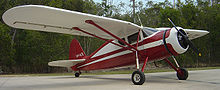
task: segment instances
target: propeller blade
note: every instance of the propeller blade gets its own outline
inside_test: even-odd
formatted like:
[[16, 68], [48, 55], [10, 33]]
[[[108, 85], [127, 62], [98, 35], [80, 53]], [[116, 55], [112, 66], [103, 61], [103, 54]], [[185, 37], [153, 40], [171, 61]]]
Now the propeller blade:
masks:
[[176, 26], [169, 17], [168, 19], [174, 27], [184, 38], [188, 38], [188, 36], [179, 31]]
[[197, 53], [199, 57], [200, 55], [201, 57], [201, 54], [197, 48], [196, 48], [192, 42], [193, 41], [190, 41], [187, 37], [187, 41], [189, 45], [189, 47], [193, 49], [193, 51]]
[[192, 48], [194, 52], [196, 52], [200, 57], [201, 55], [201, 54], [197, 48], [196, 48], [192, 42], [192, 41], [189, 40], [188, 36], [179, 31], [179, 28], [178, 30], [175, 24], [174, 24], [170, 18], [168, 18], [168, 19], [174, 27], [178, 32], [179, 33], [180, 33], [187, 42], [190, 48]]

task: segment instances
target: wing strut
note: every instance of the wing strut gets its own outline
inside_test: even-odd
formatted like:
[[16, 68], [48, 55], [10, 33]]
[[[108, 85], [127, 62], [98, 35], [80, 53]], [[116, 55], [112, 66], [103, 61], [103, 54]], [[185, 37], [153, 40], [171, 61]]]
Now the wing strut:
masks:
[[127, 45], [131, 48], [132, 48], [136, 51], [138, 51], [137, 48], [129, 44], [120, 38], [108, 31], [103, 28], [94, 22], [95, 21], [89, 20], [84, 21], [89, 24], [93, 25], [101, 30], [115, 38], [120, 41]]
[[146, 67], [146, 64], [148, 60], [148, 56], [145, 60], [142, 68], [141, 71], [144, 72], [144, 68]]
[[[96, 34], [92, 34], [88, 32], [84, 31], [83, 30], [78, 28], [79, 27], [74, 27], [72, 28], [78, 31], [80, 31], [87, 34], [92, 36], [103, 40], [118, 46], [125, 48], [134, 52], [137, 52], [135, 53], [136, 59], [136, 67], [139, 71], [139, 61], [138, 54], [139, 50], [137, 49], [138, 45], [138, 44], [140, 33], [141, 30], [139, 30], [137, 38], [137, 42], [136, 46], [137, 47], [133, 46], [120, 38], [108, 31], [94, 22], [95, 21], [90, 20], [86, 20], [85, 22], [94, 26], [106, 33], [118, 40], [122, 42], [126, 45], [130, 47], [131, 48], [125, 47], [116, 43], [112, 42], [108, 40], [95, 35]], [[133, 49], [135, 50], [132, 50]], [[146, 60], [147, 62], [147, 59]]]
[[112, 42], [112, 40], [108, 40], [98, 36], [94, 34], [92, 34], [81, 29], [77, 27], [75, 27], [71, 28], [76, 30], [87, 34], [100, 39], [113, 44], [118, 46], [132, 51], [135, 52], [135, 51], [130, 48], [126, 47], [123, 46], [116, 43]]
[[138, 45], [139, 37], [140, 33], [140, 29], [138, 33], [138, 34], [136, 47], [133, 46], [120, 38], [108, 31], [97, 24], [93, 21], [91, 20], [86, 20], [85, 22], [94, 26], [98, 28], [104, 32], [108, 34], [113, 37], [122, 42], [126, 45], [135, 50], [136, 54], [135, 52], [136, 60], [136, 67], [139, 71], [139, 61], [138, 54], [139, 50], [137, 49]]

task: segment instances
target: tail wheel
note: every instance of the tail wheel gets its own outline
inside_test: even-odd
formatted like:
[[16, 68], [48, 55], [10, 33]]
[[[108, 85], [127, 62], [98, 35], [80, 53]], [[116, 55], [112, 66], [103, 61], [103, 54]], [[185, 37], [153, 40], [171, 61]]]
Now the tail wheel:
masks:
[[177, 76], [179, 80], [186, 80], [188, 77], [188, 71], [187, 70], [183, 68], [179, 68], [178, 70], [180, 71], [177, 71]]
[[79, 77], [80, 75], [79, 71], [78, 73], [77, 71], [75, 74], [75, 77]]
[[142, 85], [145, 81], [145, 76], [143, 72], [138, 70], [136, 72], [135, 70], [132, 74], [132, 78], [131, 76], [132, 82], [136, 85]]

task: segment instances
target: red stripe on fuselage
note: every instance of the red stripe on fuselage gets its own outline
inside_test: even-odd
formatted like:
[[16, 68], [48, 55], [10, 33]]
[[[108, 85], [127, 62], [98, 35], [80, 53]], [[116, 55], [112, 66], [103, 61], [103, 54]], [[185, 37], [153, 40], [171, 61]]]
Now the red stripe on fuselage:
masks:
[[[117, 67], [132, 65], [136, 64], [135, 57], [135, 53], [129, 53], [127, 54], [115, 57], [108, 59], [95, 63], [89, 65], [84, 67], [80, 68], [80, 70], [92, 70], [105, 69]], [[146, 49], [148, 51], [150, 51], [145, 54], [147, 55], [139, 59], [141, 64], [142, 63], [143, 63], [145, 58], [148, 56], [150, 56], [148, 60], [151, 61], [155, 60], [162, 59], [169, 57], [170, 55], [166, 50], [163, 45], [159, 45], [161, 46], [157, 46], [152, 48]], [[168, 48], [172, 48], [173, 47], [169, 44], [168, 43]], [[141, 52], [144, 51], [145, 51], [145, 50], [141, 50]]]
[[[128, 54], [115, 57], [110, 59], [111, 60], [106, 60], [94, 63], [87, 66], [85, 66], [79, 69], [85, 70], [89, 70], [102, 69], [116, 67], [116, 66], [118, 67], [126, 65], [135, 64], [135, 60], [134, 53], [128, 53]], [[149, 61], [157, 58], [154, 58], [154, 56], [158, 57], [162, 58], [165, 55], [166, 56], [167, 56], [166, 54], [168, 53], [164, 47], [163, 45], [159, 46], [158, 46], [147, 49], [143, 50], [142, 50], [138, 53], [141, 55], [140, 60], [145, 59], [148, 55], [149, 57]], [[90, 58], [101, 49], [109, 43], [105, 43], [98, 49], [88, 57], [85, 59], [87, 59], [86, 61], [79, 64], [77, 64], [77, 66], [72, 67], [73, 69], [79, 66], [84, 65], [88, 63], [90, 63], [97, 60], [108, 56], [122, 52], [128, 49], [122, 48], [118, 50], [114, 50], [116, 51], [111, 52], [92, 58]], [[146, 39], [141, 42], [140, 41], [138, 46], [139, 46], [150, 43], [163, 39], [163, 35], [164, 31], [160, 31], [153, 36]], [[169, 37], [170, 33], [170, 30], [168, 30], [165, 37]], [[98, 64], [100, 65], [102, 66], [97, 67], [93, 66]], [[155, 52], [152, 54], [150, 54], [147, 52]], [[156, 47], [161, 47], [155, 50], [154, 49], [154, 48], [158, 48]], [[171, 50], [172, 53], [174, 51], [175, 54], [175, 50]], [[122, 60], [122, 58], [124, 58], [127, 60]], [[133, 44], [134, 47], [137, 44]], [[171, 44], [169, 48], [172, 48]], [[160, 52], [163, 51], [164, 52], [164, 55], [163, 54], [163, 53]], [[114, 61], [116, 59], [118, 59], [118, 61]], [[108, 62], [104, 64], [104, 63], [101, 62]], [[110, 62], [107, 61], [111, 61], [113, 62]], [[100, 64], [98, 63], [102, 63], [103, 64]], [[159, 51], [157, 50], [161, 50], [161, 51]], [[155, 55], [153, 56], [151, 55]], [[122, 63], [123, 62], [125, 63]]]

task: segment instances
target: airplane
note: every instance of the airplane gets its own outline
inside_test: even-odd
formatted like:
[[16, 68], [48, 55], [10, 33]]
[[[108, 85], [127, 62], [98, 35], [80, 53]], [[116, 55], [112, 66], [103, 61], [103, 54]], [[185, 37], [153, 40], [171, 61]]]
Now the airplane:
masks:
[[[131, 78], [133, 84], [138, 85], [142, 85], [145, 81], [144, 69], [145, 69], [147, 63], [163, 60], [167, 62], [177, 73], [177, 78], [180, 80], [186, 80], [188, 77], [188, 71], [180, 66], [176, 60], [175, 56], [182, 54], [191, 48], [201, 57], [201, 54], [191, 41], [192, 40], [205, 35], [210, 32], [204, 30], [186, 29], [177, 26], [169, 19], [168, 19], [174, 27], [168, 28], [153, 28], [140, 26], [136, 24], [129, 22], [106, 17], [93, 15], [79, 12], [61, 9], [47, 6], [39, 5], [24, 5], [20, 6], [17, 6], [10, 9], [5, 12], [2, 17], [4, 23], [11, 27], [15, 28], [48, 32], [67, 34], [73, 35], [86, 36], [98, 38], [106, 42], [90, 55], [87, 57], [80, 44], [76, 39], [73, 39], [70, 45], [69, 54], [69, 60], [61, 60], [53, 61], [48, 63], [49, 66], [53, 66], [64, 67], [72, 69], [75, 73], [75, 77], [79, 77], [82, 71], [98, 70], [103, 69], [107, 69], [126, 66], [135, 65], [136, 70], [132, 73]], [[171, 56], [175, 63], [174, 65], [167, 59]], [[144, 65], [140, 66], [141, 62]]]

